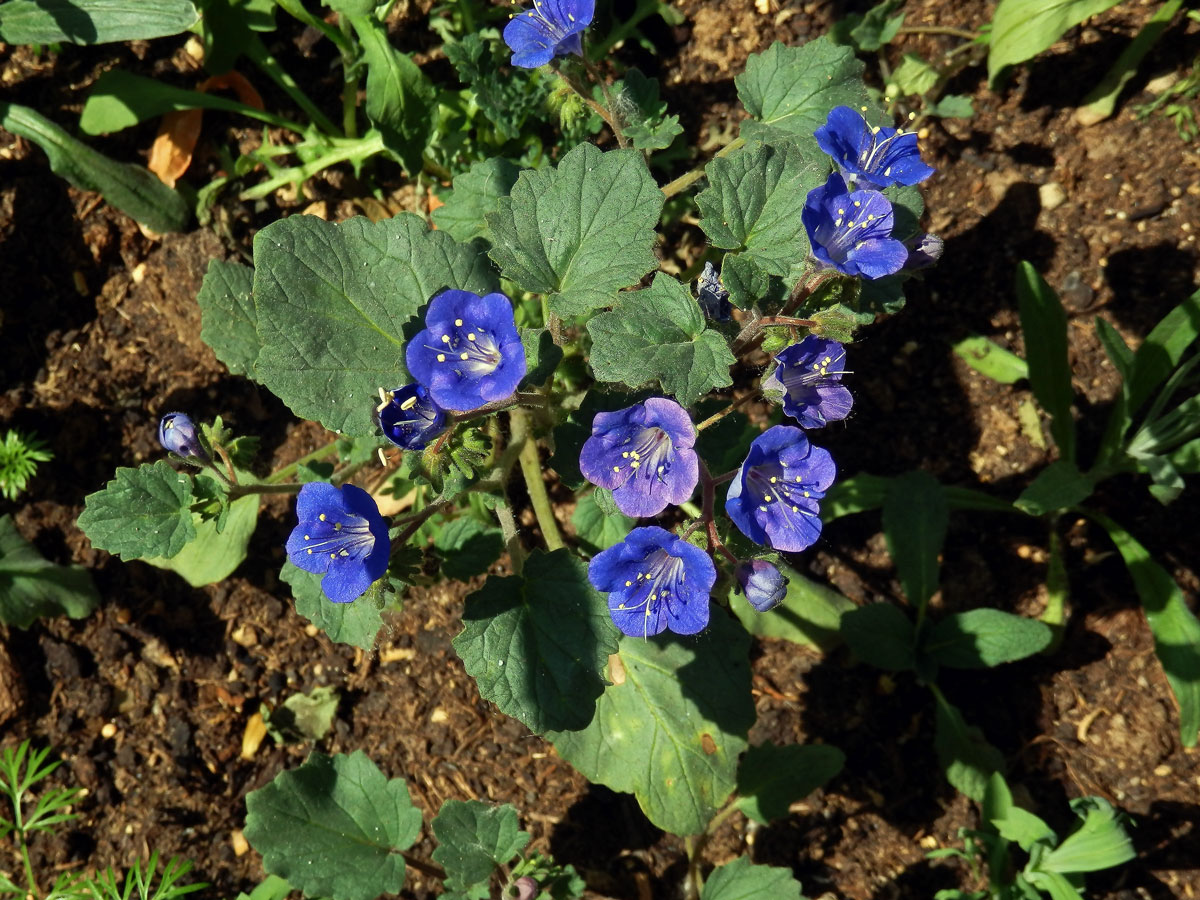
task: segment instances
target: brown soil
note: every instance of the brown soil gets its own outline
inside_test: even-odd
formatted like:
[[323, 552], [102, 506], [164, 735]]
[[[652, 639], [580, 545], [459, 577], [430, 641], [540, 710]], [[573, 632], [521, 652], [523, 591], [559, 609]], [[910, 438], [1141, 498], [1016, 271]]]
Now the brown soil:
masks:
[[[153, 426], [161, 413], [178, 408], [262, 436], [265, 458], [282, 465], [325, 440], [262, 389], [229, 375], [200, 341], [195, 295], [208, 259], [246, 250], [251, 233], [296, 200], [261, 209], [224, 208], [219, 231], [151, 239], [120, 214], [51, 176], [40, 153], [0, 132], [0, 281], [6, 289], [0, 424], [39, 432], [55, 451], [20, 503], [0, 503], [47, 558], [88, 566], [105, 600], [92, 617], [0, 632], [0, 741], [49, 743], [66, 763], [54, 779], [87, 788], [75, 825], [34, 845], [40, 872], [124, 865], [153, 849], [190, 858], [216, 898], [247, 890], [263, 876], [260, 858], [240, 840], [245, 795], [304, 758], [310, 747], [266, 742], [247, 760], [241, 756], [243, 732], [261, 704], [327, 684], [343, 697], [324, 752], [364, 749], [391, 776], [403, 776], [427, 815], [449, 798], [515, 803], [537, 846], [578, 867], [596, 896], [673, 898], [683, 871], [682, 842], [651, 827], [630, 798], [587, 784], [541, 740], [482, 702], [451, 647], [465, 591], [455, 584], [413, 591], [372, 654], [333, 645], [298, 617], [276, 576], [290, 519], [285, 501], [268, 503], [247, 561], [228, 582], [195, 591], [174, 575], [95, 551], [74, 525], [84, 498], [122, 466], [160, 457]], [[1200, 156], [1163, 118], [1135, 119], [1148, 80], [1188, 66], [1199, 27], [1177, 23], [1143, 64], [1115, 118], [1085, 130], [1073, 121], [1073, 107], [1155, 7], [1145, 2], [1125, 4], [1073, 33], [997, 94], [986, 90], [981, 66], [967, 68], [950, 87], [975, 98], [976, 117], [931, 124], [923, 146], [939, 172], [925, 185], [930, 229], [947, 239], [943, 263], [911, 291], [905, 312], [864, 331], [855, 349], [856, 415], [824, 438], [845, 474], [926, 469], [947, 483], [975, 486], [1012, 499], [1053, 456], [1018, 424], [1031, 391], [992, 384], [953, 356], [948, 344], [975, 331], [1022, 352], [1012, 286], [1016, 261], [1032, 260], [1068, 306], [1078, 422], [1085, 457], [1095, 445], [1119, 383], [1096, 338], [1093, 317], [1103, 314], [1133, 343], [1194, 288], [1200, 272], [1194, 229], [1200, 221]], [[1058, 654], [953, 679], [946, 692], [1008, 757], [1013, 785], [1056, 828], [1069, 825], [1068, 798], [1102, 795], [1133, 816], [1137, 860], [1092, 882], [1091, 897], [1111, 899], [1194, 897], [1200, 892], [1200, 754], [1180, 747], [1177, 715], [1129, 580], [1104, 535], [1083, 521], [1063, 521], [1072, 591], [1070, 627]], [[837, 652], [825, 656], [769, 639], [754, 651], [757, 721], [751, 741], [829, 742], [847, 753], [845, 772], [767, 829], [734, 816], [710, 846], [714, 864], [750, 851], [756, 861], [792, 867], [810, 895], [866, 900], [931, 897], [938, 888], [976, 886], [960, 864], [925, 860], [928, 849], [959, 845], [957, 829], [977, 825], [974, 807], [945, 784], [934, 762], [930, 695], [908, 677], [887, 678]], [[671, 104], [701, 143], [720, 134], [736, 101], [732, 77], [774, 39], [797, 43], [826, 31], [836, 11], [866, 5], [682, 0], [686, 24], [654, 33], [662, 56], [637, 60], [658, 70]], [[989, 605], [1036, 615], [1044, 601], [1047, 535], [1043, 525], [1006, 515], [953, 515], [938, 603], [946, 610]], [[35, 56], [23, 49], [0, 49], [0, 78], [9, 95], [68, 124], [90, 79], [114, 62], [182, 79], [182, 54], [158, 60], [136, 45]], [[1198, 550], [1195, 487], [1165, 511], [1131, 478], [1110, 482], [1094, 501], [1133, 531], [1196, 602]], [[859, 603], [899, 595], [875, 515], [836, 521], [806, 564]], [[915, 0], [906, 23], [976, 28], [991, 16], [991, 3]], [[148, 146], [153, 125], [98, 143], [126, 159]], [[316, 185], [337, 216], [355, 193], [349, 178]], [[901, 49], [933, 55], [953, 45], [953, 38], [916, 34]], [[413, 872], [404, 896], [433, 896], [437, 885]], [[1061, 205], [1043, 204], [1040, 186], [1061, 185]], [[19, 868], [5, 844], [0, 872]], [[413, 851], [432, 851], [428, 832]]]

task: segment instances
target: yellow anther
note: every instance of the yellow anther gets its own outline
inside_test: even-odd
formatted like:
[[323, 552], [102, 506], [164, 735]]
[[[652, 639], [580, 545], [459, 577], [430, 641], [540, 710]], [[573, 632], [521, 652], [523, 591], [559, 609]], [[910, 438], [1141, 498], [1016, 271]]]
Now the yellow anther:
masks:
[[401, 410], [408, 410], [415, 406], [417, 402], [417, 396], [413, 395], [401, 403]]
[[319, 515], [319, 520], [321, 521], [325, 521], [327, 517], [326, 518], [326, 514], [322, 513], [320, 514]]
[[625, 582], [625, 586], [627, 587], [632, 586], [633, 582], [628, 580]]
[[333, 525], [335, 531], [340, 531], [342, 527], [342, 523], [338, 522]]
[[640, 466], [640, 462], [635, 460], [630, 464], [632, 469], [638, 469]]
[[445, 354], [438, 353], [436, 358], [439, 363], [445, 362], [446, 358]]
[[455, 320], [455, 326], [460, 328], [463, 324], [463, 319], [459, 318]]
[[465, 360], [469, 359], [469, 353], [465, 352], [464, 352], [460, 354], [460, 360], [466, 361]]
[[773, 475], [770, 479], [770, 483], [774, 484], [777, 483], [777, 477]]
[[451, 341], [451, 339], [449, 335], [443, 335], [441, 339], [443, 343], [445, 343], [449, 344]]

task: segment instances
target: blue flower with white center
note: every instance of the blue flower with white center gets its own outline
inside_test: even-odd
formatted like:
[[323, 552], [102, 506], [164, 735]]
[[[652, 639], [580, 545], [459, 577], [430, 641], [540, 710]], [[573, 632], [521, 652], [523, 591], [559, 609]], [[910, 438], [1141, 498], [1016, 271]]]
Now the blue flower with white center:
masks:
[[892, 274], [903, 268], [908, 258], [908, 251], [902, 242], [891, 237], [893, 225], [893, 212], [891, 203], [883, 194], [872, 190], [849, 191], [841, 176], [835, 173], [830, 175], [826, 184], [809, 192], [801, 216], [808, 235], [814, 257], [825, 267], [831, 267], [846, 275], [875, 279]]
[[607, 593], [610, 614], [614, 623], [626, 635], [649, 637], [668, 629], [679, 634], [694, 634], [703, 630], [709, 622], [709, 596], [716, 579], [716, 569], [710, 557], [696, 546], [657, 526], [634, 528], [624, 541], [596, 555], [589, 564], [588, 579], [597, 590]]
[[389, 391], [380, 390], [382, 403], [377, 407], [376, 416], [384, 436], [394, 444], [406, 450], [421, 450], [444, 429], [446, 414], [432, 399], [427, 388], [419, 384], [411, 384]]
[[351, 484], [339, 487], [323, 482], [311, 482], [303, 485], [297, 499], [298, 524], [289, 537], [286, 548], [289, 560], [300, 569], [313, 573], [325, 573], [321, 586], [326, 596], [335, 603], [350, 603], [364, 593], [387, 571], [390, 552], [388, 529], [375, 502], [367, 492]]
[[426, 328], [412, 339], [406, 349], [406, 362], [410, 373], [420, 384], [425, 385], [433, 402], [444, 409], [465, 412], [511, 396], [527, 372], [523, 345], [515, 324], [511, 301], [503, 293], [492, 293], [482, 297], [468, 291], [449, 289], [434, 298], [426, 314]]
[[582, 32], [592, 22], [595, 0], [534, 0], [534, 8], [515, 14], [504, 30], [503, 39], [512, 51], [511, 64], [524, 68], [537, 68], [548, 63], [555, 56], [573, 54], [582, 56]]
[[811, 546], [820, 535], [819, 501], [835, 479], [836, 467], [829, 453], [822, 448], [811, 445], [801, 428], [779, 425], [769, 429], [753, 441], [748, 455], [730, 485], [725, 506], [726, 512], [741, 531], [751, 540], [779, 551], [796, 552]]
[[699, 459], [693, 448], [696, 438], [695, 428], [686, 411], [675, 401], [664, 398], [650, 398], [643, 402], [616, 412], [598, 412], [593, 419], [592, 434], [582, 446], [579, 462], [581, 472], [591, 483], [613, 491], [614, 502], [624, 514], [634, 517], [654, 516], [671, 504], [680, 505], [691, 497], [699, 478]]
[[849, 390], [839, 383], [845, 371], [845, 350], [841, 343], [810, 334], [801, 341], [786, 348], [776, 356], [777, 367], [762, 383], [763, 389], [776, 389], [784, 392], [782, 403], [784, 411], [804, 428], [820, 428], [828, 422], [844, 419], [852, 408], [853, 398]]
[[210, 459], [199, 438], [195, 424], [186, 414], [174, 412], [165, 414], [160, 421], [158, 436], [161, 446], [183, 458], [195, 458], [203, 461]]
[[759, 612], [766, 612], [778, 605], [786, 597], [788, 581], [776, 566], [764, 560], [747, 560], [740, 564], [735, 571], [736, 582], [752, 607]]
[[928, 178], [935, 170], [921, 161], [916, 133], [899, 131], [889, 127], [872, 127], [859, 112], [845, 106], [839, 106], [830, 111], [826, 124], [815, 130], [814, 136], [821, 149], [832, 157], [844, 178], [858, 188], [881, 189], [895, 184], [914, 185]]

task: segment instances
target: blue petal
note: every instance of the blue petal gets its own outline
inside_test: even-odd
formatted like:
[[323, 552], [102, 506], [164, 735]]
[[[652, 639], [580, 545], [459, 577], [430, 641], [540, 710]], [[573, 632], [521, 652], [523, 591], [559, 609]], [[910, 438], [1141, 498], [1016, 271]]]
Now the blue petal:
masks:
[[328, 515], [341, 514], [345, 510], [342, 491], [336, 486], [323, 482], [309, 482], [302, 486], [297, 499], [296, 511], [298, 520], [302, 523], [318, 521], [321, 513]]
[[369, 574], [361, 563], [348, 559], [335, 561], [321, 582], [323, 592], [332, 602], [342, 604], [352, 602], [365, 593], [376, 579]]

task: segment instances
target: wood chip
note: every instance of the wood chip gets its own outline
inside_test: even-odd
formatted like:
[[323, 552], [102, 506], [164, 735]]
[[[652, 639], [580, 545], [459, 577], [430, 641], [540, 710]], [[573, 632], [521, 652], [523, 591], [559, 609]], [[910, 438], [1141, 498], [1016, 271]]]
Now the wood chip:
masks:
[[248, 761], [253, 759], [268, 731], [260, 713], [257, 712], [250, 716], [247, 721], [242, 740], [241, 758]]

